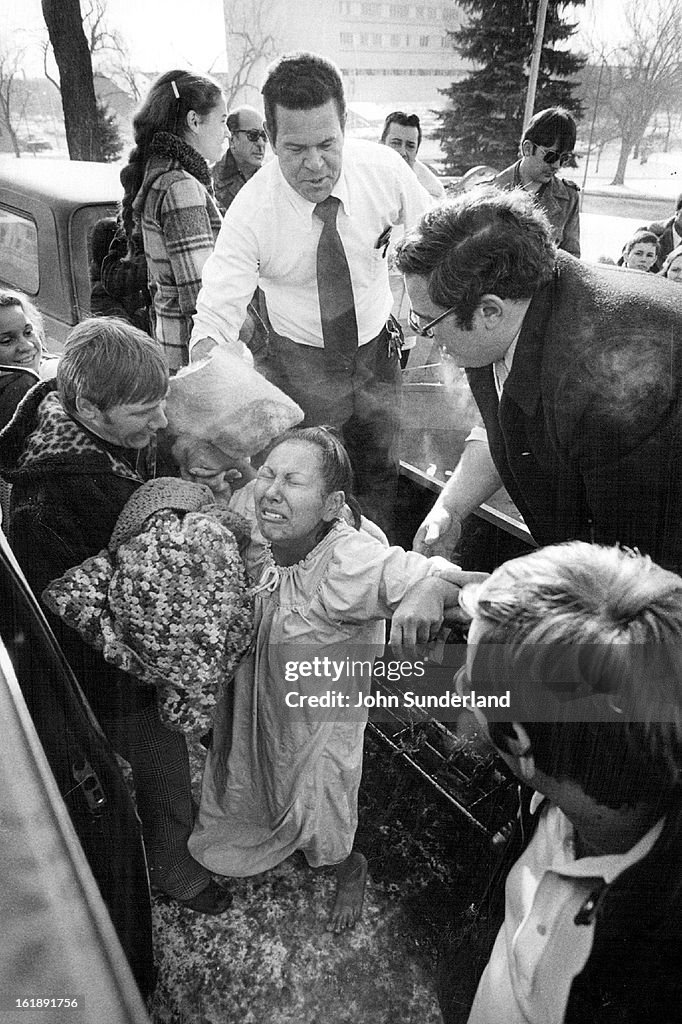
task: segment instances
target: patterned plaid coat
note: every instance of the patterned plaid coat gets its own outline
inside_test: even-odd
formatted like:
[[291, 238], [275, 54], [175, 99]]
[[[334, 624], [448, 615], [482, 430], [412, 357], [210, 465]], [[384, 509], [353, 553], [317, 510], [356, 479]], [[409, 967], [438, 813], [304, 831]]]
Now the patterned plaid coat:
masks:
[[204, 263], [213, 250], [222, 219], [214, 197], [209, 167], [199, 153], [173, 134], [160, 132], [154, 136], [143, 182], [134, 202], [134, 215], [141, 229], [156, 320], [156, 336], [163, 345], [169, 367], [173, 371], [188, 363], [188, 345]]

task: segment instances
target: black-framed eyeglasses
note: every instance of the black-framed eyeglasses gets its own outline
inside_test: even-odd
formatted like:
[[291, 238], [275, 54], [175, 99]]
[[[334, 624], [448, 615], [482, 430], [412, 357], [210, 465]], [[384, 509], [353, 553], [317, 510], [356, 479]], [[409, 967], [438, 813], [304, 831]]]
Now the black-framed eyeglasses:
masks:
[[444, 319], [450, 315], [456, 312], [456, 308], [452, 307], [423, 326], [419, 323], [418, 316], [410, 306], [407, 318], [409, 328], [416, 335], [429, 338], [433, 337], [433, 328]]
[[558, 152], [547, 148], [539, 144], [533, 143], [534, 148], [534, 152], [539, 149], [544, 151], [543, 161], [549, 165], [554, 164], [558, 162], [560, 166], [564, 166], [572, 161], [574, 157], [573, 151]]
[[245, 134], [251, 143], [255, 143], [259, 141], [267, 142], [267, 135], [264, 130], [248, 129], [235, 129], [231, 134], [236, 134], [240, 133]]

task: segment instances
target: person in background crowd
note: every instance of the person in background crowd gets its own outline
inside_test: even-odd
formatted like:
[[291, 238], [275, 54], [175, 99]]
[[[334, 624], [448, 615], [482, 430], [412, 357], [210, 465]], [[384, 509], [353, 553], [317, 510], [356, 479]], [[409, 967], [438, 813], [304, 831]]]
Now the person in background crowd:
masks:
[[415, 332], [432, 336], [464, 368], [486, 428], [486, 436], [467, 443], [459, 463], [415, 537], [416, 550], [447, 555], [459, 538], [461, 520], [504, 484], [538, 545], [578, 539], [636, 547], [670, 569], [682, 568], [682, 453], [678, 440], [682, 424], [682, 297], [654, 275], [627, 274], [616, 268], [584, 263], [554, 247], [550, 223], [525, 192], [480, 188], [433, 209], [397, 251], [398, 268], [405, 274]]
[[406, 161], [417, 177], [420, 183], [434, 199], [442, 199], [445, 195], [445, 190], [442, 183], [429, 167], [417, 158], [422, 138], [422, 132], [419, 117], [415, 114], [407, 114], [401, 111], [396, 111], [389, 114], [384, 123], [381, 136], [381, 143], [395, 150]]
[[[169, 372], [159, 342], [116, 318], [90, 318], [73, 327], [60, 360], [56, 379], [35, 386], [0, 437], [0, 475], [13, 485], [8, 539], [34, 593], [40, 596], [49, 582], [106, 548], [119, 515], [131, 494], [145, 481], [157, 475], [156, 434], [167, 425], [164, 409]], [[158, 714], [155, 687], [144, 686], [109, 663], [56, 616], [46, 612], [48, 620], [112, 747], [131, 764], [152, 885], [189, 909], [206, 914], [222, 913], [229, 906], [230, 895], [214, 883], [209, 873], [191, 857], [186, 847], [194, 819], [187, 747], [183, 734], [164, 728]]]
[[255, 108], [248, 106], [241, 106], [230, 112], [227, 118], [227, 124], [230, 134], [229, 148], [213, 168], [213, 179], [216, 198], [221, 211], [225, 212], [243, 185], [263, 165], [267, 140], [262, 117]]
[[[548, 547], [501, 565], [485, 583], [463, 588], [460, 603], [471, 614], [466, 666], [455, 679], [460, 694], [510, 695], [510, 721], [500, 720], [499, 712], [475, 712], [508, 767], [529, 790], [509, 849], [503, 920], [475, 996], [467, 1024], [525, 1024], [530, 1021], [557, 1024], [641, 1024], [645, 1021], [671, 1024], [678, 1019], [682, 990], [682, 749], [681, 721], [682, 579], [633, 551], [575, 542]], [[496, 907], [496, 893], [489, 891], [484, 908]], [[492, 938], [497, 922], [488, 919]]]
[[580, 256], [579, 189], [575, 183], [556, 174], [558, 170], [572, 160], [576, 137], [576, 125], [571, 115], [561, 107], [551, 107], [534, 114], [523, 135], [520, 146], [520, 159], [493, 178], [493, 184], [504, 189], [521, 188], [533, 195], [552, 226], [553, 239], [559, 248], [576, 257]]
[[240, 351], [237, 339], [247, 306], [259, 282], [267, 305], [269, 338], [266, 357], [255, 365], [304, 409], [306, 425], [328, 423], [340, 430], [356, 475], [358, 497], [368, 517], [391, 533], [398, 482], [400, 406], [400, 331], [390, 316], [392, 303], [386, 256], [393, 226], [411, 224], [430, 206], [430, 198], [403, 161], [386, 147], [358, 140], [344, 141], [346, 110], [341, 74], [334, 64], [315, 54], [299, 53], [282, 57], [270, 69], [262, 90], [269, 141], [276, 156], [244, 185], [227, 212], [213, 255], [207, 260], [192, 333], [192, 359], [202, 358], [218, 343]]
[[645, 228], [658, 236], [659, 253], [657, 261], [654, 267], [654, 271], [660, 270], [663, 262], [669, 253], [682, 243], [682, 192], [677, 197], [675, 208], [675, 214], [665, 222], [653, 222]]
[[119, 251], [119, 258], [127, 256], [127, 242], [122, 232], [122, 241], [119, 241], [119, 224], [115, 216], [97, 220], [92, 232], [91, 243], [90, 279], [91, 283], [90, 312], [92, 316], [113, 316], [127, 321], [145, 331], [148, 325], [146, 304], [149, 297], [146, 288], [146, 263], [144, 288], [136, 287], [132, 294], [128, 292], [120, 295], [113, 295], [102, 281], [102, 270], [105, 259], [111, 261], [112, 246], [114, 251]]
[[[10, 422], [18, 405], [28, 391], [42, 379], [49, 379], [56, 374], [58, 361], [57, 357], [47, 354], [44, 349], [44, 326], [41, 314], [24, 293], [3, 289], [0, 292], [0, 431]], [[7, 525], [11, 488], [7, 482], [0, 478], [0, 523]]]
[[120, 316], [139, 329], [153, 336], [152, 317], [152, 300], [149, 292], [147, 266], [144, 252], [140, 250], [132, 254], [129, 250], [128, 240], [121, 218], [104, 218], [94, 225], [92, 240], [92, 258], [90, 266], [91, 282], [91, 314]]
[[[422, 137], [420, 121], [416, 114], [407, 114], [401, 111], [395, 111], [387, 116], [382, 130], [381, 143], [396, 151], [412, 169], [420, 183], [436, 201], [445, 197], [445, 190], [438, 178], [426, 165], [417, 159]], [[403, 234], [395, 231], [388, 254], [390, 285], [394, 300], [393, 313], [403, 332], [403, 340], [400, 358], [402, 368], [406, 368], [410, 351], [416, 344], [416, 338], [409, 333], [407, 319], [409, 303], [405, 289], [403, 277], [394, 269], [395, 245]]]
[[[213, 168], [213, 178], [216, 197], [222, 213], [226, 211], [241, 188], [263, 164], [267, 139], [262, 116], [254, 107], [242, 106], [228, 113], [227, 123], [230, 134], [230, 144], [224, 156]], [[261, 290], [257, 289], [247, 308], [247, 313], [240, 332], [240, 340], [247, 346], [257, 359], [264, 353], [267, 342], [267, 329], [264, 322], [264, 305]]]
[[135, 145], [120, 176], [124, 189], [122, 217], [132, 255], [143, 251], [146, 258], [154, 308], [156, 337], [161, 342], [171, 373], [188, 363], [188, 345], [203, 266], [213, 249], [222, 221], [215, 198], [209, 166], [220, 158], [227, 133], [227, 109], [220, 86], [210, 78], [182, 70], [171, 70], [157, 78], [133, 119]]
[[625, 244], [620, 262], [626, 269], [646, 273], [653, 273], [658, 257], [658, 238], [652, 231], [638, 230]]
[[682, 283], [682, 245], [679, 245], [668, 254], [663, 262], [659, 275], [675, 283]]
[[58, 358], [45, 352], [43, 347], [44, 335], [43, 319], [39, 311], [23, 293], [2, 289], [0, 293], [0, 430], [10, 421], [18, 404], [26, 393], [40, 380], [53, 378], [57, 371]]

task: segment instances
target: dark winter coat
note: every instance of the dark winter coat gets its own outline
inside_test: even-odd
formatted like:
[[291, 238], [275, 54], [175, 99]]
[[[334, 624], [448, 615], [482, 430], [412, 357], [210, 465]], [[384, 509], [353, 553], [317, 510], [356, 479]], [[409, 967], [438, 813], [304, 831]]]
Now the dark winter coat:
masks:
[[213, 166], [213, 179], [216, 198], [219, 206], [223, 213], [227, 210], [234, 199], [247, 180], [240, 170], [231, 151], [228, 149], [223, 157]]
[[151, 324], [151, 298], [147, 284], [147, 266], [143, 250], [130, 253], [124, 229], [120, 227], [117, 231], [102, 262], [97, 280], [93, 282], [91, 294], [91, 312], [95, 315], [122, 315], [113, 311], [113, 306], [108, 306], [107, 298], [123, 310], [123, 317], [135, 326], [154, 336]]
[[32, 370], [17, 367], [0, 365], [0, 430], [9, 423], [19, 403], [24, 396], [40, 379], [39, 375]]
[[469, 382], [485, 423], [492, 458], [505, 485], [539, 545], [575, 539], [636, 547], [669, 569], [682, 570], [682, 298], [661, 279], [641, 274], [628, 274], [613, 267], [585, 264], [559, 251], [553, 279], [534, 295], [523, 322], [510, 373], [499, 402], [491, 365], [467, 370]]
[[[533, 196], [538, 205], [547, 216], [552, 227], [554, 240], [559, 248], [579, 258], [580, 256], [579, 193], [578, 185], [567, 179], [554, 177]], [[511, 189], [521, 185], [519, 171], [520, 161], [499, 173], [492, 182], [502, 189]]]
[[[128, 498], [146, 480], [155, 475], [155, 451], [148, 449], [139, 453], [115, 448], [96, 438], [67, 416], [56, 393], [54, 380], [38, 384], [0, 436], [0, 475], [12, 484], [9, 530], [11, 546], [38, 600], [47, 583], [106, 547], [117, 519]], [[108, 663], [56, 617], [47, 612], [48, 619], [93, 709], [118, 714], [155, 703], [155, 690], [140, 685]]]

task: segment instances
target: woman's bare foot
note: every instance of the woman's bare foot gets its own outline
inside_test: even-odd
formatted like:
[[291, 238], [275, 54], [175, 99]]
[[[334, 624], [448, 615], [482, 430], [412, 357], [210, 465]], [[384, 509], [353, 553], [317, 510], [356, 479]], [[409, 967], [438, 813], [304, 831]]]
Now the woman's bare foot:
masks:
[[339, 933], [346, 929], [353, 928], [360, 917], [362, 909], [367, 873], [367, 861], [363, 854], [353, 851], [345, 860], [336, 866], [337, 878], [337, 889], [335, 901], [327, 927], [328, 931]]

